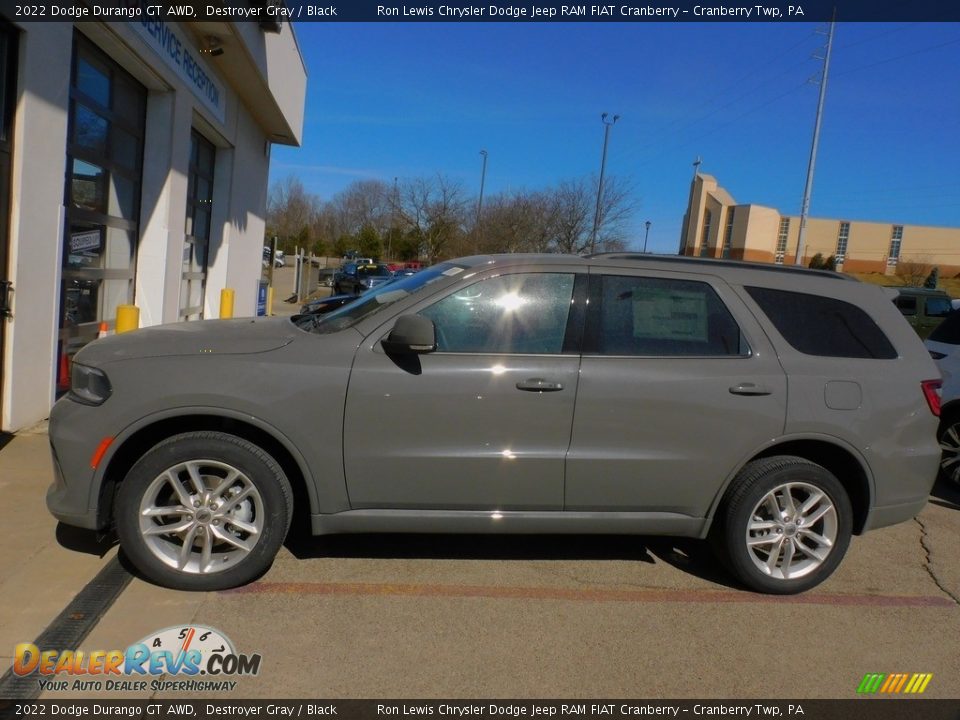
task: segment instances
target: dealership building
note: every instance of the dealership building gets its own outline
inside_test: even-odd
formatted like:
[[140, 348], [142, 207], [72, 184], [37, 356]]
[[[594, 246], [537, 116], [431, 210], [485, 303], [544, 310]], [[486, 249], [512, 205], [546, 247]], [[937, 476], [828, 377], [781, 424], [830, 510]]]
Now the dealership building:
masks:
[[234, 315], [255, 315], [261, 270], [271, 145], [298, 145], [301, 140], [307, 74], [292, 25], [278, 22], [66, 22], [18, 23], [0, 18], [0, 311], [0, 430], [17, 431], [46, 418], [57, 393], [67, 386], [71, 355], [97, 336], [103, 322], [112, 331], [118, 305], [137, 305], [140, 327], [218, 317], [221, 289], [235, 290]]
[[[783, 215], [776, 209], [759, 205], [738, 203], [711, 175], [697, 173], [692, 182], [690, 198], [681, 233], [680, 255], [720, 257], [781, 264], [794, 264], [799, 240], [800, 216]], [[803, 261], [805, 267], [817, 253], [825, 259], [832, 256], [836, 259], [837, 269], [845, 272], [895, 274], [899, 265], [907, 263], [939, 268], [942, 278], [960, 275], [960, 228], [936, 227], [846, 219], [808, 218]]]

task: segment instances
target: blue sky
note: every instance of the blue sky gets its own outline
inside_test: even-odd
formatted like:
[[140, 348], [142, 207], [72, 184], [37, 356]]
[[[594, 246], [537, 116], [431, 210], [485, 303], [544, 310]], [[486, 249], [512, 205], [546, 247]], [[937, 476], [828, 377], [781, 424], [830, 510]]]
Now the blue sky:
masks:
[[[296, 174], [309, 191], [327, 200], [356, 179], [400, 179], [441, 173], [461, 182], [474, 197], [479, 192], [483, 148], [489, 153], [484, 196], [519, 188], [536, 189], [599, 171], [603, 137], [602, 112], [622, 115], [610, 134], [606, 173], [630, 179], [637, 203], [632, 248], [643, 245], [643, 221], [652, 221], [649, 250], [676, 253], [695, 158], [702, 157], [701, 171], [714, 175], [738, 202], [764, 204], [790, 214], [799, 214], [819, 87], [809, 81], [823, 65], [811, 57], [825, 45], [824, 25], [797, 23], [717, 23], [706, 24], [606, 23], [298, 23], [296, 29], [309, 76], [302, 148], [274, 147], [271, 181]], [[945, 23], [837, 23], [811, 207], [812, 216], [960, 227], [960, 25]]]

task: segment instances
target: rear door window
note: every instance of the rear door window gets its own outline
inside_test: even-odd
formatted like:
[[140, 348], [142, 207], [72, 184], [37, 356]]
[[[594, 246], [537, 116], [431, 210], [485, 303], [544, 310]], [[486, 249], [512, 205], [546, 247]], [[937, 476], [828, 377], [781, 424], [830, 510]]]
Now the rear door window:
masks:
[[604, 275], [593, 280], [590, 320], [588, 324], [587, 351], [593, 354], [624, 356], [671, 357], [696, 356], [700, 357], [748, 355], [749, 350], [736, 321], [712, 287], [704, 282], [637, 276]]
[[884, 333], [870, 316], [857, 306], [839, 299], [803, 293], [756, 287], [745, 287], [747, 291], [783, 337], [791, 346], [802, 353], [818, 356], [854, 358], [891, 359], [898, 357], [897, 352]]

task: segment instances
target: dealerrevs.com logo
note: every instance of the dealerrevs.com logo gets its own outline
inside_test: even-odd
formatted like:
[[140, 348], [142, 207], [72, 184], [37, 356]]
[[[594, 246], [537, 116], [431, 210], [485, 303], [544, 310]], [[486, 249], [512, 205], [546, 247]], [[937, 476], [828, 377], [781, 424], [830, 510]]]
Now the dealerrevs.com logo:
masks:
[[[149, 635], [123, 650], [88, 651], [64, 649], [42, 650], [32, 643], [23, 643], [15, 646], [13, 671], [18, 676], [37, 674], [41, 689], [51, 691], [142, 691], [148, 689], [155, 691], [233, 691], [238, 683], [230, 677], [256, 675], [261, 671], [261, 654], [237, 654], [231, 641], [223, 633], [211, 627], [195, 625], [170, 627]], [[177, 679], [160, 679], [160, 675]]]

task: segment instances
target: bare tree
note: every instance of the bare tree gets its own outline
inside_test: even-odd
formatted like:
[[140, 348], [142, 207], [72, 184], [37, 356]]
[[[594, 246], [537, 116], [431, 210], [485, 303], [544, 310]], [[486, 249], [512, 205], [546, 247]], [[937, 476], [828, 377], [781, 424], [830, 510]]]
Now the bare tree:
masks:
[[616, 252], [624, 249], [626, 245], [628, 224], [636, 209], [636, 203], [634, 199], [634, 190], [630, 182], [618, 177], [611, 177], [604, 181], [603, 194], [600, 205], [600, 219], [598, 227], [596, 248], [598, 252]]
[[366, 228], [373, 228], [381, 237], [389, 229], [392, 210], [391, 198], [392, 188], [382, 181], [374, 180], [365, 180], [352, 183], [348, 188], [334, 197], [330, 203], [336, 211], [340, 225], [339, 229], [342, 234], [357, 235]]
[[570, 180], [562, 182], [551, 194], [551, 213], [553, 220], [553, 248], [556, 252], [574, 254], [584, 253], [589, 247], [593, 210], [593, 196], [586, 180]]
[[482, 242], [474, 248], [475, 252], [545, 252], [549, 250], [553, 235], [553, 221], [550, 197], [545, 193], [520, 191], [509, 195], [499, 195], [492, 197], [484, 208], [482, 221], [483, 229]]
[[897, 264], [896, 274], [903, 280], [904, 284], [910, 287], [921, 287], [930, 273], [933, 267], [932, 259], [928, 256], [922, 255], [918, 256], [904, 257], [900, 258]]
[[[341, 253], [363, 247], [366, 255], [378, 255], [380, 250], [399, 257], [421, 256], [431, 263], [442, 257], [472, 253], [515, 252], [554, 252], [578, 254], [589, 251], [596, 199], [596, 180], [588, 177], [564, 181], [555, 187], [534, 191], [523, 190], [491, 197], [484, 205], [480, 226], [467, 233], [476, 201], [466, 196], [461, 185], [441, 175], [410, 179], [397, 186], [374, 180], [355, 182], [326, 203], [306, 193], [298, 177], [288, 177], [271, 189], [268, 213], [268, 233], [309, 245], [314, 252]], [[631, 186], [616, 177], [605, 181], [596, 248], [599, 252], [623, 249], [628, 221], [634, 209]]]
[[306, 192], [302, 183], [298, 177], [292, 175], [275, 184], [271, 189], [268, 197], [267, 218], [267, 234], [278, 236], [281, 246], [288, 251], [292, 249], [289, 243], [309, 241], [311, 225], [319, 209], [319, 200], [314, 196]]
[[395, 198], [399, 205], [395, 210], [400, 221], [419, 241], [422, 255], [431, 263], [443, 256], [454, 243], [462, 238], [469, 204], [465, 198], [460, 185], [441, 175], [434, 178], [417, 178], [403, 182]]

